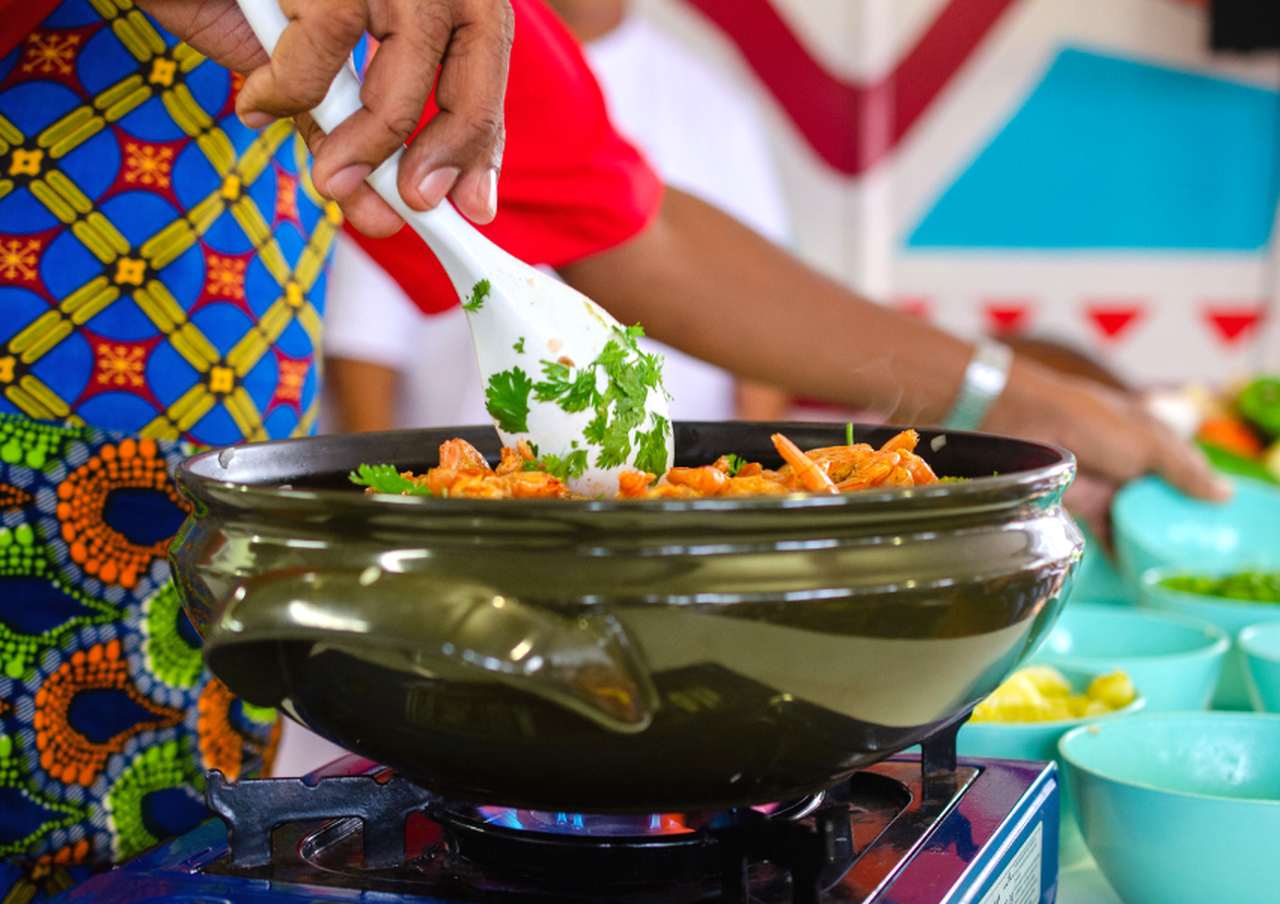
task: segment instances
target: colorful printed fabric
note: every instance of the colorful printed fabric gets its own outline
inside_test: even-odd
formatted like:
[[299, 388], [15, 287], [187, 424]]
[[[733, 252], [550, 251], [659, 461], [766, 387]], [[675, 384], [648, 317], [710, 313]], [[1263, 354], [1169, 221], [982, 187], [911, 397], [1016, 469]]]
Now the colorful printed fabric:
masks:
[[211, 767], [237, 777], [261, 772], [279, 728], [275, 714], [242, 704], [203, 669], [197, 636], [182, 613], [163, 557], [184, 510], [168, 474], [193, 444], [215, 445], [307, 433], [314, 423], [324, 268], [341, 215], [318, 196], [308, 177], [306, 149], [286, 123], [251, 133], [233, 117], [234, 77], [162, 31], [127, 0], [64, 0], [22, 44], [0, 59], [0, 900], [21, 902], [59, 890], [84, 871], [125, 858], [204, 819], [202, 776]]
[[314, 424], [324, 268], [341, 213], [318, 196], [308, 177], [306, 148], [286, 121], [256, 133], [243, 127], [232, 113], [236, 77], [167, 34], [125, 0], [65, 0], [22, 44], [0, 60], [0, 410], [51, 420], [69, 419], [146, 437], [215, 445], [307, 433]]
[[205, 819], [201, 793], [204, 771], [215, 768], [235, 777], [260, 772], [279, 731], [275, 713], [242, 704], [203, 669], [198, 637], [182, 611], [164, 559], [168, 543], [184, 518], [186, 506], [169, 476], [172, 469], [191, 449], [186, 444], [113, 435], [92, 428], [39, 423], [14, 415], [0, 415], [0, 856], [54, 882], [58, 865], [115, 863]]

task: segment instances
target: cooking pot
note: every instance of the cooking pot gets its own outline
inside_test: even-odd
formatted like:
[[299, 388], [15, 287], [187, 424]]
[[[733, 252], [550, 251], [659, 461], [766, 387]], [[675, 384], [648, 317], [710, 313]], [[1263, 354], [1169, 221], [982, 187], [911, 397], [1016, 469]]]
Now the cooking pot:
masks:
[[[460, 435], [496, 462], [499, 444], [491, 429], [474, 427], [325, 437], [241, 446], [196, 456], [182, 465], [177, 479], [194, 506], [170, 553], [175, 576], [213, 673], [251, 704], [276, 706], [324, 737], [388, 766], [449, 799], [540, 809], [602, 811], [711, 808], [789, 799], [819, 789], [957, 722], [1035, 647], [1056, 616], [1084, 542], [1060, 501], [1074, 473], [1074, 458], [1062, 449], [983, 434], [921, 432], [921, 452], [939, 474], [972, 478], [962, 482], [846, 494], [633, 501], [479, 500], [365, 495], [345, 475], [361, 463], [387, 462], [422, 472], [433, 463], [439, 442]], [[706, 464], [726, 452], [777, 465], [769, 434], [781, 429], [803, 448], [844, 443], [843, 426], [686, 422], [674, 426], [680, 464]], [[857, 439], [879, 445], [898, 428], [856, 426]]]

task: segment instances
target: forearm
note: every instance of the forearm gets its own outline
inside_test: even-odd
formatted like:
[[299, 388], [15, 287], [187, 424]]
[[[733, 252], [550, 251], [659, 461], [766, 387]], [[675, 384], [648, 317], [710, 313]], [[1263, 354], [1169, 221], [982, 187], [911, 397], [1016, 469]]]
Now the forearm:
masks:
[[326, 362], [325, 392], [331, 395], [339, 431], [345, 433], [373, 432], [392, 429], [396, 426], [395, 407], [400, 389], [400, 375], [395, 369], [369, 362], [331, 356]]
[[647, 230], [628, 243], [562, 269], [565, 279], [626, 322], [640, 321], [653, 337], [740, 375], [785, 388], [793, 393], [872, 410], [915, 422], [933, 424], [943, 419], [954, 401], [972, 351], [972, 346], [915, 318], [908, 318], [868, 301], [812, 269], [716, 209], [678, 191], [668, 190], [662, 211]]

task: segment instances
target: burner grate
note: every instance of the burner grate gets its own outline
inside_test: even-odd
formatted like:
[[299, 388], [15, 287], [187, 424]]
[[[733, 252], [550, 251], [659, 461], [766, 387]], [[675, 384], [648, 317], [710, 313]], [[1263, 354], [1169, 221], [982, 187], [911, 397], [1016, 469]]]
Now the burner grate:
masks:
[[[970, 767], [956, 768], [956, 724], [925, 742], [919, 764], [899, 759], [868, 768], [825, 793], [782, 806], [737, 808], [717, 813], [657, 814], [677, 821], [683, 831], [648, 832], [651, 817], [581, 817], [584, 831], [567, 831], [543, 818], [506, 825], [492, 817], [500, 808], [452, 806], [380, 766], [353, 757], [310, 779], [248, 780], [229, 784], [220, 773], [211, 771], [206, 794], [209, 806], [227, 826], [230, 855], [210, 872], [406, 893], [446, 887], [460, 900], [481, 902], [501, 893], [529, 901], [598, 899], [600, 891], [626, 902], [779, 901], [816, 904], [835, 893], [839, 901], [866, 900], [888, 883], [917, 843], [952, 806], [978, 773]], [[598, 821], [616, 828], [601, 836], [584, 830]], [[412, 828], [417, 823], [430, 824], [427, 842]]]

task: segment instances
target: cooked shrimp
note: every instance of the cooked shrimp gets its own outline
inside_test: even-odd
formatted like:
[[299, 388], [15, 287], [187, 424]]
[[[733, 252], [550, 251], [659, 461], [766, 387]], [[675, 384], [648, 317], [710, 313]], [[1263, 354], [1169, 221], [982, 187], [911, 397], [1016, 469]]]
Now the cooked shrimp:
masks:
[[460, 471], [480, 471], [492, 473], [492, 470], [481, 453], [465, 440], [458, 438], [445, 441], [440, 445], [439, 452], [438, 467]]
[[731, 479], [726, 472], [718, 469], [714, 465], [696, 468], [682, 467], [672, 467], [666, 476], [667, 481], [672, 485], [689, 487], [702, 495], [710, 496], [719, 495], [727, 489], [730, 483]]
[[808, 456], [782, 433], [772, 434], [771, 439], [776, 449], [787, 464], [791, 466], [796, 477], [804, 488], [812, 492], [838, 493], [837, 488], [824, 468]]
[[641, 498], [645, 496], [656, 478], [653, 474], [635, 471], [623, 472], [619, 477], [619, 495], [624, 498]]

